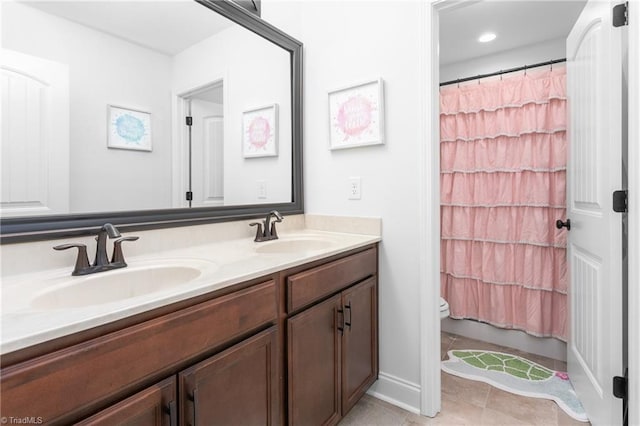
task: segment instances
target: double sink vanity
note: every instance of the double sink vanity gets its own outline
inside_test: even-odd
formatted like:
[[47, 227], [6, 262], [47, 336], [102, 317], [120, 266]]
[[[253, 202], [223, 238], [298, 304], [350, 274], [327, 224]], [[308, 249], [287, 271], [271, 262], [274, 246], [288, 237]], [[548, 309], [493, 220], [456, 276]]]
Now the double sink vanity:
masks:
[[[141, 238], [125, 248], [127, 267], [83, 276], [71, 276], [75, 254], [69, 253], [69, 267], [3, 276], [2, 289], [2, 369], [0, 375], [2, 417], [33, 420], [46, 424], [154, 424], [179, 425], [336, 424], [378, 378], [377, 307], [379, 221], [365, 218], [364, 234], [346, 233], [358, 219], [337, 218], [337, 232], [330, 232], [326, 220], [314, 220], [321, 225], [312, 230], [314, 219], [300, 215], [286, 217], [277, 239], [256, 243], [247, 222], [232, 222], [136, 233]], [[192, 239], [169, 250], [163, 247], [172, 235], [157, 239], [162, 232]], [[61, 256], [51, 249], [49, 257]]]
[[[198, 0], [191, 2], [14, 2], [2, 6], [3, 58], [10, 60], [9, 86], [34, 88], [10, 93], [42, 93], [42, 106], [12, 97], [6, 104], [16, 130], [3, 140], [3, 185], [0, 213], [0, 238], [2, 243], [0, 413], [2, 423], [122, 425], [336, 425], [378, 377], [378, 245], [381, 233], [378, 219], [329, 218], [303, 214], [303, 44], [241, 6], [256, 1]], [[278, 132], [277, 150], [251, 139], [240, 125], [265, 112]], [[117, 114], [124, 114], [154, 139], [140, 146], [121, 138]], [[25, 103], [45, 112], [23, 116]], [[144, 17], [150, 34], [138, 32], [140, 15]], [[273, 209], [283, 214], [270, 214], [264, 221], [254, 221]]]

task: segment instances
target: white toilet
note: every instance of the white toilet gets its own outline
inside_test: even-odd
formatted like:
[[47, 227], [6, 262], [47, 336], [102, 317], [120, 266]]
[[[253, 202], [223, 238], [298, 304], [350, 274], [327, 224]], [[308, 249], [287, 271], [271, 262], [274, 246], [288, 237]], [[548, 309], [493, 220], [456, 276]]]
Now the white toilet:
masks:
[[447, 301], [444, 298], [440, 297], [440, 315], [441, 319], [447, 318], [450, 314], [449, 305]]

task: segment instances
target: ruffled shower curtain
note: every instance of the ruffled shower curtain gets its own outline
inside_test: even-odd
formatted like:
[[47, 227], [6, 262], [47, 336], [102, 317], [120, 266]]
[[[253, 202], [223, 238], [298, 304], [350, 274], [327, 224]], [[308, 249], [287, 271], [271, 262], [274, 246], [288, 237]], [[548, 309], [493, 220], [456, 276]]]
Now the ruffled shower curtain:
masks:
[[566, 340], [567, 300], [566, 232], [555, 229], [555, 220], [565, 218], [566, 151], [566, 92], [564, 68], [458, 87], [453, 86], [442, 88], [440, 100], [441, 152], [441, 293], [450, 305], [450, 317], [473, 319], [505, 328], [522, 330], [537, 336], [550, 336]]

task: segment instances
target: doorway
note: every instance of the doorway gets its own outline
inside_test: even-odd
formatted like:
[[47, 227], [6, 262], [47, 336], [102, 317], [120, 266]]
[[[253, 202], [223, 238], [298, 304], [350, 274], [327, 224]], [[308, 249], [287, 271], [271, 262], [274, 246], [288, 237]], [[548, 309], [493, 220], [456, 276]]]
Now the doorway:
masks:
[[178, 205], [182, 207], [211, 207], [224, 205], [224, 81], [220, 79], [193, 90], [178, 95], [178, 107], [179, 111], [175, 119], [176, 127], [180, 129], [179, 136], [179, 156], [184, 159], [179, 163], [178, 179], [174, 181], [174, 197]]
[[[439, 18], [442, 14], [463, 8], [469, 4], [475, 4], [479, 2], [435, 1], [426, 6], [426, 21], [434, 24], [430, 30], [425, 29], [426, 35], [425, 39], [431, 44], [433, 52], [437, 51], [439, 38], [438, 31]], [[439, 190], [437, 174], [440, 168], [438, 159], [439, 153], [436, 149], [424, 155], [426, 171], [428, 175], [426, 193], [428, 199], [432, 200], [432, 205], [439, 205]], [[425, 101], [424, 108], [430, 118], [425, 130], [425, 140], [439, 140], [438, 131], [439, 126], [438, 119], [438, 105], [434, 98]], [[425, 71], [426, 77], [425, 86], [431, 89], [431, 93], [437, 93], [437, 83], [444, 80], [439, 75], [437, 57], [434, 52], [431, 63], [431, 68], [426, 67]], [[429, 385], [439, 384], [439, 380], [436, 376], [436, 367], [430, 372], [423, 368], [422, 381], [423, 389]], [[439, 406], [440, 401], [435, 401], [433, 396], [427, 396], [424, 391], [422, 403], [423, 413], [429, 415], [429, 411], [434, 414], [434, 405]], [[438, 213], [431, 209], [431, 234], [439, 235]], [[438, 259], [439, 249], [429, 244], [425, 252], [433, 259]], [[432, 297], [435, 302], [437, 292], [432, 289], [425, 291], [425, 296], [423, 302]], [[431, 267], [426, 273], [428, 279], [433, 280], [440, 272]], [[427, 346], [423, 343], [423, 365], [430, 364], [431, 358], [424, 353], [428, 351]], [[433, 332], [435, 327], [430, 327], [423, 317], [422, 323], [429, 337], [429, 332]], [[467, 77], [474, 74], [478, 74], [482, 72], [474, 72], [458, 77]], [[510, 67], [498, 65], [493, 71]], [[529, 59], [517, 65], [526, 65]], [[499, 5], [505, 2], [494, 2]], [[433, 368], [438, 363], [433, 362]], [[477, 14], [474, 19], [479, 19]], [[441, 43], [440, 49], [444, 48]], [[439, 334], [433, 337], [438, 338]]]

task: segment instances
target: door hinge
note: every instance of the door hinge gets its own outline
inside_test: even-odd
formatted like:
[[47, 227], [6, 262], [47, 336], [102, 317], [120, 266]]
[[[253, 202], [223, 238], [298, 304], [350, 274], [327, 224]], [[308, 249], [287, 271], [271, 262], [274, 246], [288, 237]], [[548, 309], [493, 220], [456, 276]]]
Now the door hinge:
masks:
[[627, 208], [627, 190], [618, 190], [613, 192], [612, 197], [612, 207], [614, 212], [624, 213], [628, 211]]
[[613, 395], [618, 398], [623, 399], [627, 398], [627, 379], [625, 375], [625, 377], [619, 376], [613, 376]]
[[192, 122], [193, 120], [191, 116], [187, 116], [186, 119], [186, 125], [188, 126], [192, 126]]
[[628, 25], [628, 2], [624, 2], [626, 3], [619, 4], [613, 7], [612, 23], [614, 27], [619, 27]]
[[191, 191], [187, 191], [186, 194], [186, 201], [192, 201], [193, 197], [193, 193]]

